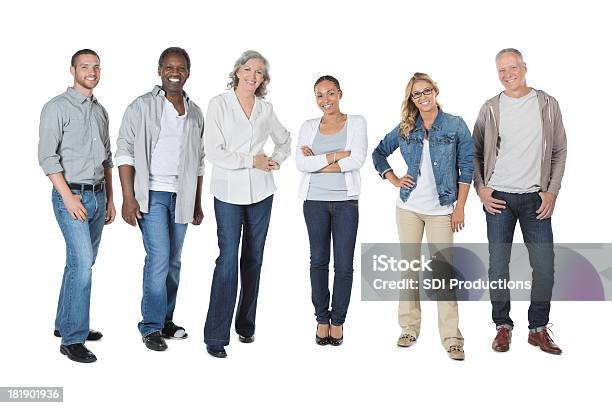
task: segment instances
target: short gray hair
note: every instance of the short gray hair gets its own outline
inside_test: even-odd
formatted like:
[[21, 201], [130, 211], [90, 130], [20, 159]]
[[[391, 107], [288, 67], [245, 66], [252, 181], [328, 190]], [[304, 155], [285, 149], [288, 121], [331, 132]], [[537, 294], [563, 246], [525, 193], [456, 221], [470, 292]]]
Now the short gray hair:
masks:
[[230, 80], [227, 85], [227, 89], [234, 89], [238, 86], [239, 79], [237, 76], [237, 72], [248, 60], [253, 59], [259, 59], [263, 61], [264, 67], [264, 71], [263, 73], [264, 79], [255, 92], [255, 96], [264, 98], [267, 93], [267, 86], [270, 81], [269, 68], [269, 64], [266, 58], [262, 56], [259, 52], [252, 50], [248, 50], [242, 53], [242, 54], [236, 61], [233, 69], [229, 76]]
[[516, 55], [520, 58], [521, 62], [524, 62], [523, 56], [521, 52], [518, 50], [514, 48], [504, 48], [497, 53], [495, 59], [496, 60], [502, 55], [506, 53], [512, 53]]

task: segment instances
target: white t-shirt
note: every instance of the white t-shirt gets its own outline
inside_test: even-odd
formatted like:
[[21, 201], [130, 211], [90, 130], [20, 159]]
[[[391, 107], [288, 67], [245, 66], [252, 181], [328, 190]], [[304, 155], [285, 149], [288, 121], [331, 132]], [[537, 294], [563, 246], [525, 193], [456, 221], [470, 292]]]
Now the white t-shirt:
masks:
[[424, 138], [420, 170], [420, 174], [417, 181], [417, 186], [411, 192], [405, 203], [398, 196], [397, 205], [399, 208], [426, 215], [447, 215], [452, 213], [454, 209], [453, 205], [442, 206], [439, 201], [439, 195], [437, 191], [433, 170], [429, 148], [429, 141]]
[[151, 160], [149, 189], [155, 191], [178, 192], [178, 168], [184, 129], [187, 115], [187, 110], [185, 107], [185, 115], [181, 116], [180, 115], [169, 100], [165, 97], [164, 102], [164, 107], [160, 123], [161, 127], [159, 137], [152, 154]]
[[500, 145], [493, 173], [487, 186], [500, 191], [511, 193], [527, 193], [539, 191], [541, 182], [542, 140], [542, 120], [536, 92], [532, 89], [529, 94], [519, 98], [508, 97], [504, 93], [500, 97], [500, 120], [499, 129]]

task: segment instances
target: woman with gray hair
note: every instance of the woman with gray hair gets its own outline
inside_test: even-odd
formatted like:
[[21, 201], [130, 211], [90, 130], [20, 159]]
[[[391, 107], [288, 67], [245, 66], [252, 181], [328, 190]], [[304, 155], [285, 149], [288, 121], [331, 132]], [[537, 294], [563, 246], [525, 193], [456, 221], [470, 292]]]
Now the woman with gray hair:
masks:
[[[204, 329], [204, 339], [209, 355], [222, 358], [227, 356], [224, 346], [229, 344], [230, 328], [237, 295], [239, 263], [238, 254], [240, 246], [240, 270], [241, 288], [234, 326], [241, 342], [250, 343], [254, 341], [256, 307], [263, 253], [271, 212], [273, 196], [276, 189], [272, 174], [290, 154], [291, 137], [289, 133], [278, 120], [270, 103], [264, 100], [270, 79], [268, 61], [257, 51], [246, 51], [237, 60], [231, 73], [228, 91], [211, 99], [208, 107], [205, 125], [205, 150], [207, 158], [213, 165], [211, 183], [220, 253], [217, 259], [212, 284], [208, 312]], [[273, 153], [269, 156], [264, 153], [264, 145], [270, 136], [275, 146]]]

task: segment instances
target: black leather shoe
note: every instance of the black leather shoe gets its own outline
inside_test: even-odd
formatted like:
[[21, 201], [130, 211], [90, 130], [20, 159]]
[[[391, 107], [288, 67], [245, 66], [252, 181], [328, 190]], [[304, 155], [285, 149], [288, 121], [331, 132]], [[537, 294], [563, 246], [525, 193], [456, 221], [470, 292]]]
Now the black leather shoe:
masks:
[[81, 343], [75, 343], [77, 344], [65, 345], [61, 345], [60, 350], [61, 354], [65, 355], [71, 360], [81, 363], [91, 363], [97, 360], [96, 356]]
[[146, 346], [148, 348], [155, 351], [163, 351], [167, 349], [167, 345], [160, 332], [154, 332], [142, 338], [142, 339]]
[[243, 343], [250, 343], [254, 342], [254, 335], [246, 337], [246, 336], [239, 335], [239, 341]]
[[[339, 338], [334, 338], [330, 333], [329, 340], [330, 345], [335, 346], [340, 346], [343, 342], [343, 333], [342, 336]], [[343, 325], [340, 326], [343, 327]]]
[[[89, 341], [95, 341], [100, 340], [103, 336], [101, 332], [93, 330], [89, 330], [88, 336], [87, 336], [86, 340]], [[54, 336], [57, 337], [62, 337], [58, 329], [54, 330]]]
[[223, 346], [206, 346], [206, 351], [212, 356], [218, 358], [226, 358], [227, 354]]

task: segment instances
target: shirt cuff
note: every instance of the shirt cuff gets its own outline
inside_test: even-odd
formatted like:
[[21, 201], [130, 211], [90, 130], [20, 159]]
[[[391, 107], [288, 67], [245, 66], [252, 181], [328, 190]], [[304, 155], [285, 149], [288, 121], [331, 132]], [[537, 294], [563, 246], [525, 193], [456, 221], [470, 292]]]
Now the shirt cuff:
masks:
[[278, 163], [280, 166], [284, 160], [283, 156], [279, 154], [275, 153], [273, 153], [271, 157], [271, 159]]
[[41, 166], [46, 176], [47, 175], [64, 172], [64, 170], [60, 163], [48, 163], [50, 164], [45, 164]]
[[135, 162], [134, 158], [127, 156], [121, 156], [115, 158], [117, 166], [128, 165], [135, 167]]
[[380, 174], [382, 179], [384, 179], [382, 180], [386, 179], [385, 174], [393, 169], [391, 168], [389, 168], [385, 170]]

